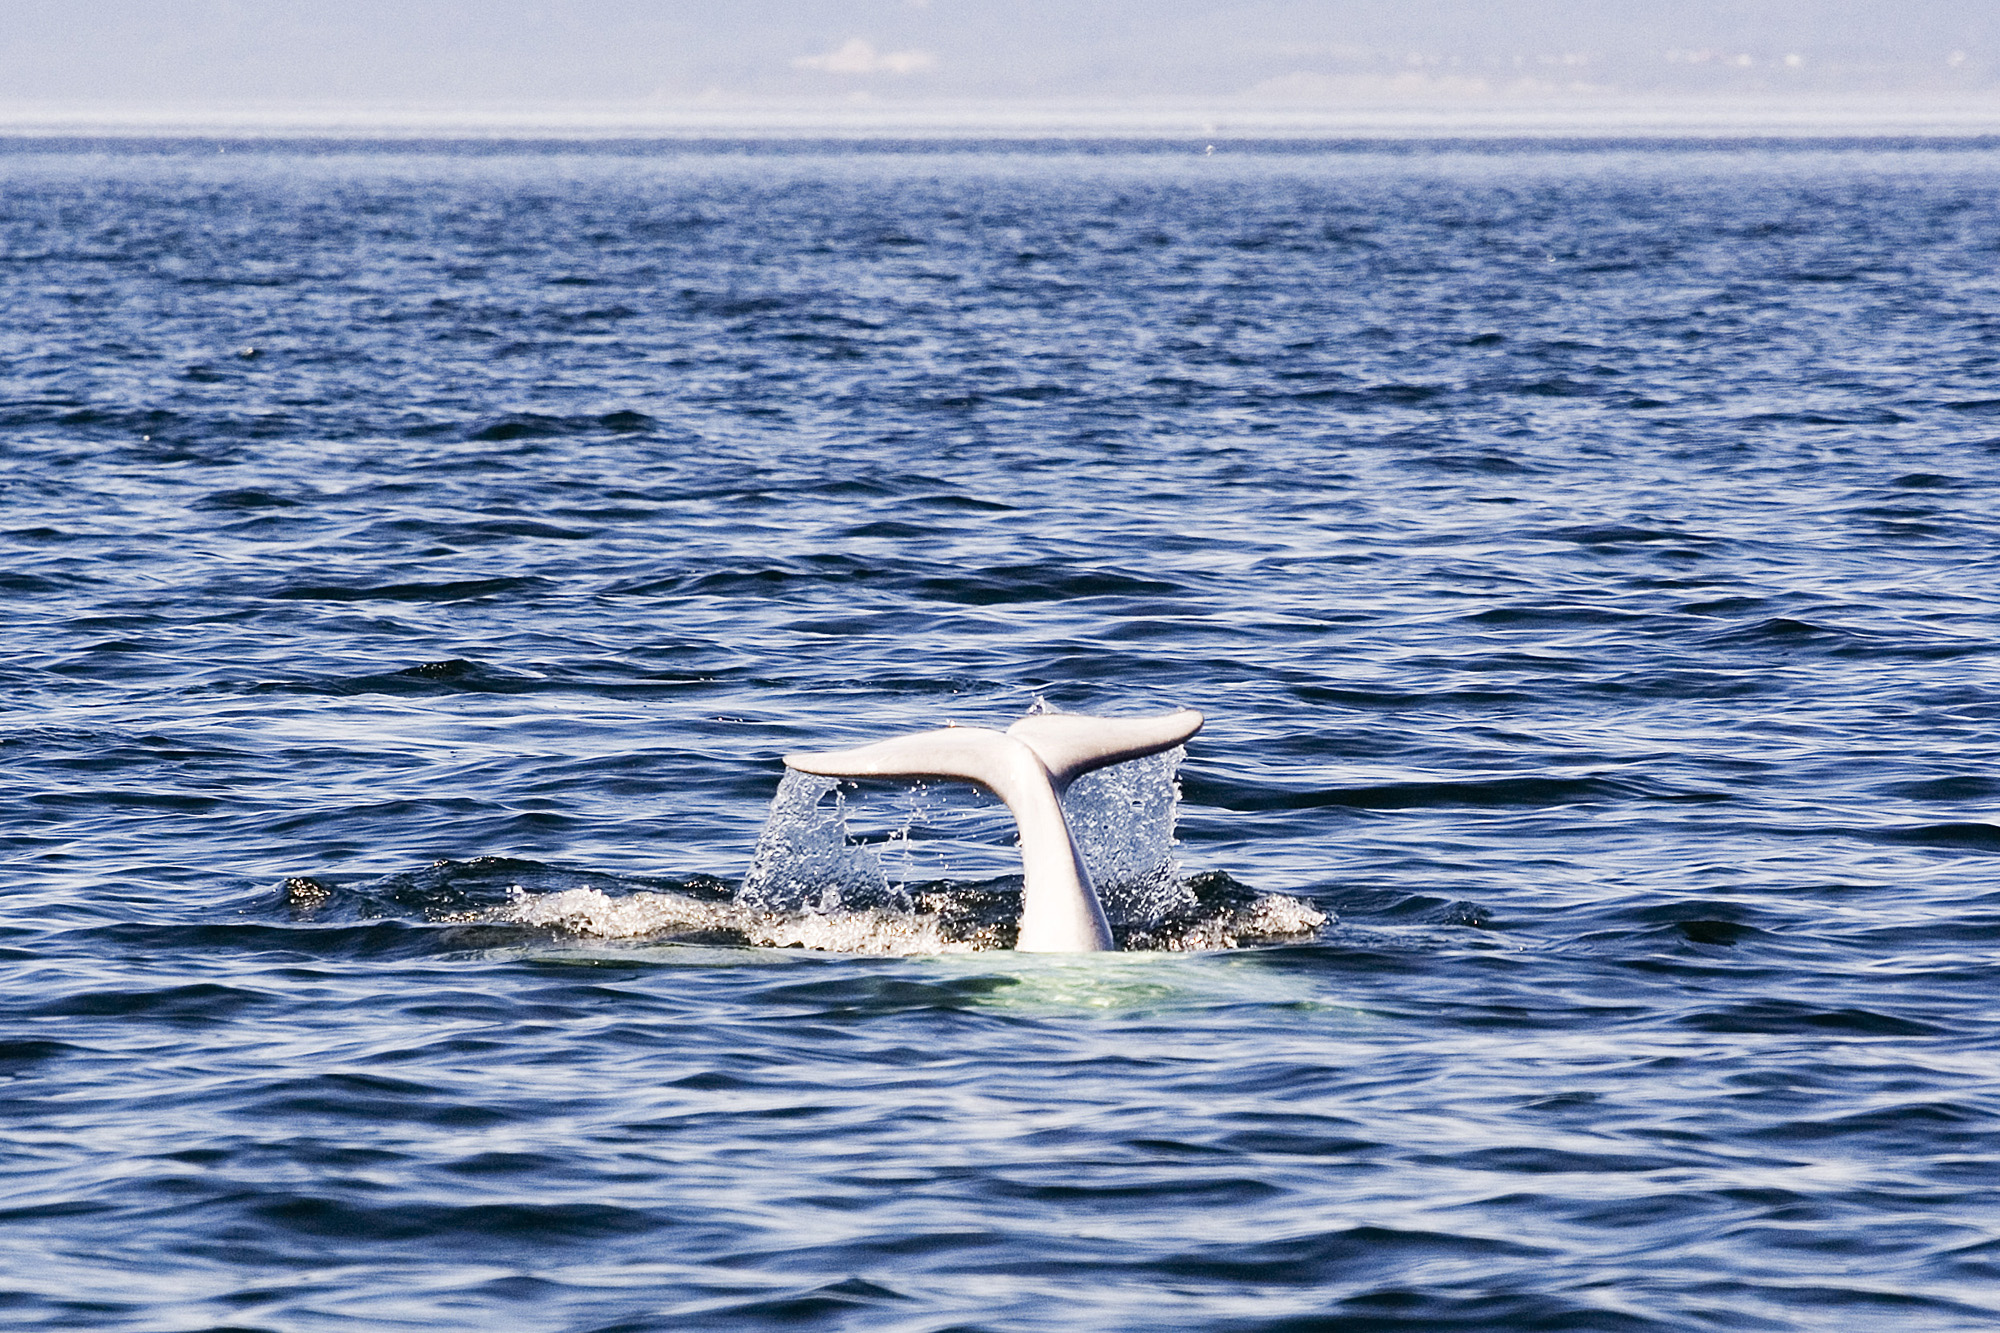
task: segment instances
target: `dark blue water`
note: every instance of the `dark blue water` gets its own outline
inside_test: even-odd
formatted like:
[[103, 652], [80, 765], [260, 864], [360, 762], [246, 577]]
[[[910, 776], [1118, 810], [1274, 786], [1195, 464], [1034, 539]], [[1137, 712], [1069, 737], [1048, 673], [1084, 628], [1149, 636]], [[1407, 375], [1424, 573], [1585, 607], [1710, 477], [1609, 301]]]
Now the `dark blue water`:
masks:
[[[1339, 150], [406, 147], [17, 144], [0, 155], [0, 1316], [13, 1326], [109, 1329], [1667, 1330], [1976, 1329], [2000, 1319], [2000, 151], [1980, 144]], [[1067, 958], [988, 950], [1018, 888], [1005, 822], [969, 795], [896, 789], [824, 797], [891, 892], [786, 940], [744, 928], [739, 890], [782, 776], [779, 755], [953, 722], [1004, 725], [1036, 705], [1117, 714], [1191, 705], [1210, 717], [1182, 765], [1176, 847], [1164, 764], [1106, 840], [1169, 857], [1145, 873], [1200, 926], [1291, 903], [1290, 931], [1135, 938], [1198, 947]]]

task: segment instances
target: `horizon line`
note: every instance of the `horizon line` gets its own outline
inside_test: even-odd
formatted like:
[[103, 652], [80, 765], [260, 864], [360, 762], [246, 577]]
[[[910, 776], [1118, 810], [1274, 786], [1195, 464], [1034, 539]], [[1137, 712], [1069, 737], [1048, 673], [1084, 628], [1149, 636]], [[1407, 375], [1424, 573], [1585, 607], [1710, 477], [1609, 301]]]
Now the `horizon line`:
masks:
[[333, 137], [392, 140], [402, 138], [694, 139], [715, 138], [963, 138], [1000, 137], [1296, 139], [1799, 137], [1965, 137], [2000, 133], [2000, 96], [1937, 98], [1877, 95], [1804, 99], [1641, 98], [1491, 99], [1444, 102], [1259, 103], [1194, 99], [892, 102], [718, 101], [586, 103], [236, 103], [214, 104], [0, 103], [0, 138]]

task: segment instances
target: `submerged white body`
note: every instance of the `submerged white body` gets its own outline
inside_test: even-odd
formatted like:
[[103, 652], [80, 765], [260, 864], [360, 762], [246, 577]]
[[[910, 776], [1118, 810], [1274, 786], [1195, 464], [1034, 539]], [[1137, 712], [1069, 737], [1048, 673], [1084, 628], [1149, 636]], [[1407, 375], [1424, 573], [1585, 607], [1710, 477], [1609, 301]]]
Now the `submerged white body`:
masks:
[[953, 727], [906, 736], [848, 750], [785, 755], [786, 766], [803, 773], [848, 778], [955, 779], [975, 783], [998, 795], [1014, 816], [1019, 832], [1024, 874], [1023, 905], [1017, 949], [1028, 951], [1100, 951], [1114, 948], [1110, 929], [1062, 810], [1060, 795], [1077, 777], [1103, 767], [1167, 751], [1199, 732], [1204, 720], [1198, 712], [1183, 710], [1147, 718], [1102, 718], [1058, 713], [1030, 715], [1002, 731], [976, 727]]

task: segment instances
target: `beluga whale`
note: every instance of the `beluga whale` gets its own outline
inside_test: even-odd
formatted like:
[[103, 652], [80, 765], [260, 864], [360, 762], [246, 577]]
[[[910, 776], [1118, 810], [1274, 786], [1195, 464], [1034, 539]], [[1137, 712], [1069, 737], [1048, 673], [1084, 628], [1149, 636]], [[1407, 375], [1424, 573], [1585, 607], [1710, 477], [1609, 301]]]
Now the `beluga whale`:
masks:
[[1111, 718], [1059, 713], [1034, 714], [1005, 729], [951, 726], [843, 750], [786, 754], [783, 763], [797, 772], [826, 777], [966, 781], [997, 795], [1013, 815], [1018, 831], [1024, 878], [1017, 950], [1045, 952], [1110, 951], [1117, 946], [1061, 805], [1061, 794], [1078, 778], [1097, 769], [1165, 752], [1185, 742], [1202, 728], [1204, 717], [1191, 709], [1154, 716]]

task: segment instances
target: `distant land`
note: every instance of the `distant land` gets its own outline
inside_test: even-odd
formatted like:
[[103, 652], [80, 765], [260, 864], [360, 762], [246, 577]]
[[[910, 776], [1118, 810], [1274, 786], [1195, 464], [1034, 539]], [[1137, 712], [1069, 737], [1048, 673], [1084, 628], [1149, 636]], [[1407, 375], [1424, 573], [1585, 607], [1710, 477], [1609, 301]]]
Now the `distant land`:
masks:
[[1492, 138], [1931, 137], [2000, 136], [2000, 99], [1922, 102], [1902, 99], [1790, 102], [1609, 99], [1572, 100], [1363, 103], [1274, 108], [1247, 103], [906, 103], [860, 106], [779, 103], [495, 106], [365, 105], [88, 106], [0, 105], [0, 138], [150, 137], [430, 139], [533, 138], [537, 139], [894, 138], [1087, 138], [1255, 140]]

